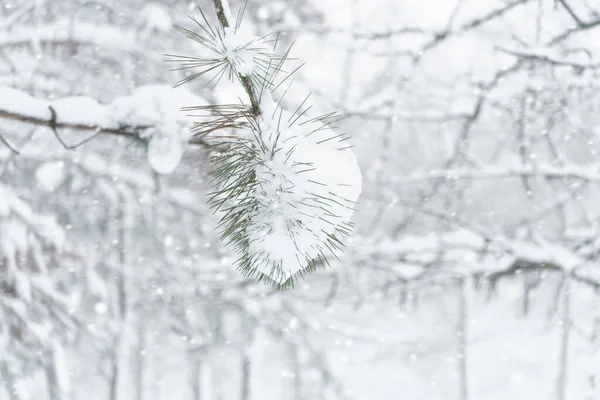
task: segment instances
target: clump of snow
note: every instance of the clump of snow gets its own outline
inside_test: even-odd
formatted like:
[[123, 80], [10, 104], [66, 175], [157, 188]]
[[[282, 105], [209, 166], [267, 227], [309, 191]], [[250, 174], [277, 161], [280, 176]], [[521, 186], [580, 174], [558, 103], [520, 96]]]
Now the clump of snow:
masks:
[[146, 26], [150, 29], [155, 30], [162, 32], [166, 32], [172, 29], [173, 23], [172, 19], [167, 10], [164, 6], [158, 3], [149, 3], [144, 5], [142, 9], [142, 14], [146, 22]]
[[150, 127], [145, 132], [145, 137], [150, 137], [156, 133], [175, 137], [185, 141], [190, 139], [191, 135], [187, 129], [188, 121], [185, 114], [181, 112], [181, 108], [207, 104], [206, 100], [187, 91], [164, 85], [148, 85], [137, 88], [131, 95], [119, 98], [112, 102], [109, 109], [109, 114], [113, 120], [121, 126], [146, 126]]
[[50, 116], [50, 112], [48, 108], [49, 102], [38, 100], [23, 92], [9, 87], [0, 86], [0, 111], [3, 111], [40, 119], [48, 119]]
[[224, 36], [221, 41], [219, 51], [228, 61], [230, 65], [234, 68], [236, 72], [244, 76], [247, 76], [258, 72], [259, 62], [264, 56], [267, 47], [260, 38], [238, 28], [228, 27], [224, 29]]
[[188, 128], [189, 122], [181, 108], [188, 107], [206, 105], [207, 101], [187, 91], [164, 85], [147, 85], [139, 88], [129, 96], [115, 100], [110, 106], [109, 116], [121, 126], [149, 126], [141, 136], [148, 139], [148, 159], [153, 169], [158, 173], [165, 174], [171, 173], [180, 162], [183, 151], [183, 144], [191, 138], [191, 134]]
[[340, 141], [339, 135], [321, 121], [298, 118], [293, 113], [277, 109], [271, 104], [262, 104], [263, 113], [259, 121], [259, 134], [255, 135], [255, 148], [259, 150], [255, 171], [258, 184], [254, 193], [256, 204], [249, 222], [248, 235], [250, 252], [269, 261], [259, 263], [258, 270], [278, 282], [283, 282], [306, 267], [313, 260], [332, 250], [333, 235], [339, 240], [341, 235], [347, 232], [355, 206], [362, 189], [362, 175], [355, 156], [347, 142]]
[[63, 181], [65, 177], [65, 165], [64, 161], [56, 161], [54, 162], [47, 162], [38, 167], [35, 173], [36, 180], [39, 187], [48, 192], [52, 192], [58, 188]]
[[109, 126], [111, 122], [107, 114], [107, 107], [99, 104], [96, 100], [89, 97], [79, 96], [60, 98], [52, 102], [52, 106], [56, 113], [58, 123], [67, 123], [71, 124], [95, 126], [105, 127]]
[[170, 174], [176, 169], [179, 164], [182, 157], [184, 148], [182, 142], [168, 135], [153, 135], [150, 139], [148, 145], [148, 160], [153, 170], [160, 174]]

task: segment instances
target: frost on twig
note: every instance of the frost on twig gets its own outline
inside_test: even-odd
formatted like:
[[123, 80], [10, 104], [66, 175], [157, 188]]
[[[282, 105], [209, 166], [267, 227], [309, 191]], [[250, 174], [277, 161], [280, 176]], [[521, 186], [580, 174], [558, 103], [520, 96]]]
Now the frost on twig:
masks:
[[[180, 27], [185, 35], [202, 45], [206, 55], [190, 57], [173, 56], [172, 61], [179, 61], [183, 68], [199, 69], [180, 83], [211, 74], [207, 83], [218, 82], [226, 72], [231, 79], [238, 80], [248, 95], [249, 103], [192, 107], [196, 111], [213, 117], [194, 124], [198, 137], [210, 136], [227, 146], [227, 151], [210, 157], [213, 192], [209, 200], [215, 210], [221, 213], [221, 238], [238, 253], [237, 266], [243, 274], [273, 283], [280, 288], [290, 288], [298, 278], [314, 271], [317, 266], [328, 264], [328, 258], [343, 248], [343, 238], [351, 233], [351, 218], [362, 187], [361, 173], [346, 136], [335, 132], [333, 125], [338, 118], [335, 113], [316, 116], [309, 114], [312, 106], [307, 103], [308, 97], [297, 104], [292, 112], [273, 100], [273, 93], [285, 82], [291, 85], [290, 73], [285, 73], [283, 67], [289, 56], [289, 49], [280, 56], [275, 54], [275, 39], [272, 51], [266, 50], [270, 41], [244, 33], [240, 28], [244, 8], [240, 11], [234, 25], [227, 1], [215, 0], [215, 9], [220, 25], [211, 25], [202, 11], [203, 24], [192, 18], [200, 28], [200, 34]], [[234, 135], [219, 136], [214, 132], [224, 128], [235, 128]]]

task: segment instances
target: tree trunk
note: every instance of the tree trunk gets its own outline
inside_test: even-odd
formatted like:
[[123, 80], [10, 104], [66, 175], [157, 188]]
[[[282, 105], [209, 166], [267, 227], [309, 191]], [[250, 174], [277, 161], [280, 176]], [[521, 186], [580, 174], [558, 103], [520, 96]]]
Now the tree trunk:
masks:
[[126, 338], [126, 330], [128, 318], [129, 304], [127, 293], [128, 286], [128, 254], [130, 239], [130, 232], [132, 228], [134, 211], [129, 195], [124, 189], [122, 195], [123, 202], [120, 212], [120, 221], [118, 234], [119, 238], [119, 270], [117, 274], [116, 303], [115, 305], [117, 317], [121, 325], [119, 330], [114, 338], [113, 360], [110, 381], [110, 400], [119, 400], [119, 395], [121, 383], [124, 377], [123, 360], [127, 359], [125, 352]]
[[241, 356], [241, 385], [240, 400], [250, 400], [250, 388], [251, 366], [251, 361], [247, 353], [242, 349]]
[[558, 400], [566, 400], [568, 371], [568, 359], [571, 317], [570, 290], [570, 279], [566, 275], [563, 290], [561, 328], [559, 366], [559, 372], [557, 382], [557, 396]]
[[13, 375], [5, 363], [0, 363], [0, 380], [2, 381], [3, 385], [8, 397], [8, 400], [20, 400], [20, 397], [17, 391], [16, 384], [15, 380]]
[[298, 351], [299, 353], [298, 347], [294, 344], [288, 344], [289, 349], [291, 368], [293, 376], [293, 389], [292, 400], [300, 400], [302, 395], [301, 390], [302, 390], [301, 371], [299, 356]]
[[51, 400], [68, 400], [70, 396], [68, 384], [68, 377], [66, 376], [67, 370], [66, 362], [61, 343], [54, 343], [49, 353], [49, 363], [46, 369], [46, 376], [49, 398]]
[[190, 376], [189, 374], [190, 383], [189, 381], [191, 392], [191, 400], [202, 400], [202, 384], [201, 386], [202, 378], [202, 367], [201, 362], [192, 355], [190, 358]]
[[144, 325], [142, 312], [140, 310], [140, 315], [138, 316], [137, 327], [137, 347], [135, 353], [135, 361], [134, 380], [133, 385], [134, 393], [133, 400], [144, 400], [144, 388], [145, 366], [146, 356], [145, 358], [146, 334]]
[[467, 352], [467, 338], [466, 340], [468, 321], [468, 301], [467, 294], [468, 284], [465, 280], [465, 278], [459, 278], [459, 294], [458, 317], [457, 337], [458, 345], [458, 352], [459, 384], [459, 400], [468, 400], [469, 396], [468, 375]]
[[118, 400], [119, 384], [120, 380], [119, 377], [120, 373], [119, 364], [119, 357], [118, 353], [116, 349], [113, 350], [111, 372], [110, 381], [109, 386], [110, 384], [109, 393], [109, 400]]

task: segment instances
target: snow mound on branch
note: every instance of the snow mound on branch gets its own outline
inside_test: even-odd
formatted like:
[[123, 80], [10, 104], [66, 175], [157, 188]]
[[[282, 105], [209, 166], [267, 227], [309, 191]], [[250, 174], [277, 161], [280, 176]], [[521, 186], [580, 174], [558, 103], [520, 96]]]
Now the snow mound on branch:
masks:
[[102, 105], [90, 97], [77, 96], [67, 97], [51, 101], [38, 100], [23, 92], [12, 88], [0, 86], [0, 111], [48, 121], [52, 118], [51, 107], [56, 114], [56, 123], [108, 129], [115, 129], [133, 127], [141, 130], [140, 137], [148, 139], [148, 161], [155, 171], [162, 174], [171, 173], [178, 165], [182, 157], [184, 145], [192, 136], [188, 128], [189, 121], [180, 108], [207, 105], [206, 100], [182, 89], [177, 89], [164, 85], [149, 85], [137, 88], [130, 96], [119, 98], [108, 105]]
[[255, 171], [258, 184], [254, 194], [257, 206], [251, 218], [248, 229], [249, 251], [258, 256], [267, 255], [269, 261], [260, 263], [257, 270], [281, 284], [306, 267], [312, 261], [339, 247], [339, 236], [349, 233], [349, 226], [357, 200], [362, 190], [362, 175], [355, 156], [347, 142], [340, 141], [340, 136], [320, 120], [310, 120], [276, 108], [271, 104], [262, 104], [263, 113], [259, 123], [260, 135], [254, 135], [259, 158]]
[[48, 107], [48, 103], [42, 100], [38, 100], [23, 92], [9, 87], [0, 86], [0, 110], [29, 117], [43, 119], [49, 118], [50, 114]]
[[176, 169], [180, 162], [184, 151], [183, 143], [168, 135], [153, 135], [148, 142], [148, 161], [154, 171], [160, 174], [170, 174]]
[[261, 54], [266, 51], [266, 47], [259, 37], [253, 35], [248, 32], [243, 31], [239, 28], [236, 30], [230, 27], [224, 28], [224, 36], [221, 41], [221, 45], [219, 51], [222, 55], [226, 57], [230, 65], [241, 75], [246, 76], [258, 72], [258, 62], [261, 58]]
[[181, 108], [186, 107], [198, 106], [207, 104], [206, 100], [183, 90], [164, 85], [147, 85], [139, 88], [129, 96], [115, 100], [110, 106], [110, 116], [121, 126], [148, 126], [141, 136], [148, 139], [148, 160], [152, 168], [160, 174], [171, 174], [179, 164], [183, 153], [183, 144], [192, 138], [188, 128], [189, 122]]
[[52, 102], [52, 106], [56, 113], [58, 123], [65, 123], [81, 125], [108, 127], [111, 124], [107, 114], [107, 107], [99, 104], [96, 100], [89, 97], [79, 96], [65, 97]]
[[131, 95], [116, 99], [110, 106], [110, 114], [113, 120], [123, 126], [146, 126], [150, 127], [145, 132], [144, 137], [149, 137], [155, 134], [167, 135], [185, 141], [190, 139], [191, 135], [187, 128], [188, 122], [181, 108], [207, 104], [206, 100], [184, 90], [176, 89], [166, 85], [148, 85], [137, 88]]
[[166, 85], [148, 85], [137, 88], [131, 95], [118, 98], [108, 105], [101, 105], [93, 98], [82, 96], [71, 96], [49, 101], [37, 99], [22, 91], [10, 87], [0, 86], [0, 111], [6, 112], [39, 119], [49, 120], [51, 116], [49, 105], [55, 110], [58, 123], [74, 125], [97, 126], [104, 128], [134, 127], [147, 126], [146, 137], [150, 137], [156, 130], [187, 141], [190, 137], [190, 133], [186, 130], [188, 120], [180, 108], [207, 104], [206, 100], [182, 89], [176, 89]]

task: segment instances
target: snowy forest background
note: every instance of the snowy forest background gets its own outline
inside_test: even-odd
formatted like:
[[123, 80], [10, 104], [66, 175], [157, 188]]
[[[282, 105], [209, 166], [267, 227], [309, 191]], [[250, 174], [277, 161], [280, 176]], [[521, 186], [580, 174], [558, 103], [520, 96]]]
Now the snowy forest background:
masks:
[[[240, 95], [233, 84], [223, 83], [213, 92], [200, 79], [174, 92], [171, 87], [186, 75], [181, 71], [171, 72], [163, 54], [194, 54], [199, 48], [171, 27], [175, 24], [192, 28], [197, 4], [212, 17], [212, 2], [120, 0], [0, 0], [0, 399], [5, 400], [351, 400], [395, 399], [458, 400], [600, 400], [600, 158], [600, 0], [250, 0], [244, 23], [260, 35], [278, 31], [286, 44], [296, 41], [292, 55], [308, 62], [295, 79], [301, 91], [312, 91], [316, 109], [344, 113], [343, 129], [350, 134], [363, 172], [364, 189], [354, 218], [357, 228], [339, 261], [300, 282], [293, 291], [281, 292], [242, 277], [232, 266], [233, 256], [217, 239], [216, 218], [206, 204], [205, 149], [202, 143], [188, 146], [183, 162], [172, 175], [156, 175], [150, 167], [140, 127], [99, 131], [91, 109], [105, 103], [112, 119], [142, 121], [143, 127], [184, 129], [194, 118], [167, 109], [199, 101], [214, 103]], [[51, 128], [47, 101], [54, 105], [59, 137]], [[59, 143], [78, 144], [90, 140], [68, 151]]]

